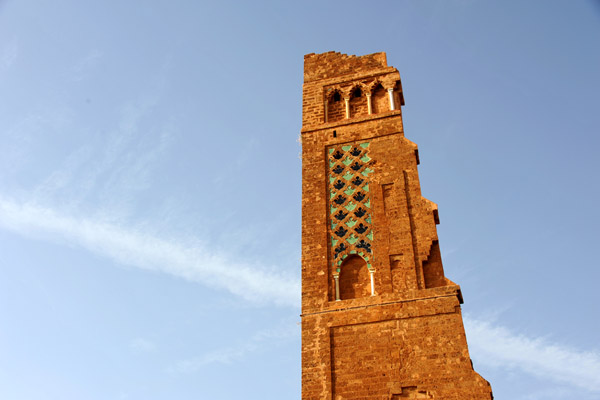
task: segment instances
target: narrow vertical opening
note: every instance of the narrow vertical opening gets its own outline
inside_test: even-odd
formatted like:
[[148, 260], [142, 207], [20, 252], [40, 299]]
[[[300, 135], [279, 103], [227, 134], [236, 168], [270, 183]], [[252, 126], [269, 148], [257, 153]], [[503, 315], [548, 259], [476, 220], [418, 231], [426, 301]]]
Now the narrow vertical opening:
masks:
[[385, 213], [389, 218], [390, 214], [391, 208], [393, 204], [391, 197], [392, 197], [392, 190], [393, 184], [383, 184], [382, 187], [384, 210]]
[[426, 288], [431, 288], [435, 287], [446, 286], [447, 284], [444, 274], [438, 240], [431, 241], [432, 242], [427, 260], [423, 262], [423, 272]]
[[366, 96], [363, 96], [363, 92], [360, 87], [356, 87], [351, 91], [350, 102], [349, 104], [350, 108], [350, 114], [352, 118], [359, 116], [368, 115], [368, 107], [367, 100]]
[[373, 90], [371, 99], [372, 103], [372, 110], [373, 114], [381, 113], [389, 110], [389, 102], [387, 92], [381, 84], [377, 84]]
[[341, 94], [337, 89], [329, 99], [328, 104], [328, 119], [327, 117], [328, 122], [333, 122], [341, 120], [345, 118], [346, 112], [345, 108], [345, 104], [342, 100]]

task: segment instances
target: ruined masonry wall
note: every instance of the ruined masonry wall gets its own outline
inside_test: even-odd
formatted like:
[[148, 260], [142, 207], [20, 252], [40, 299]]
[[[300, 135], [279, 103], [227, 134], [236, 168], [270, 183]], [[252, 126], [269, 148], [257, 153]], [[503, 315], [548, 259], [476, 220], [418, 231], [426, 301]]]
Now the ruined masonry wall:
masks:
[[437, 205], [422, 197], [418, 174], [418, 147], [404, 136], [401, 106], [404, 101], [398, 70], [387, 65], [385, 52], [359, 57], [330, 52], [305, 56], [303, 96], [302, 159], [302, 400], [341, 400], [426, 398], [433, 399], [492, 399], [490, 384], [473, 370], [469, 356], [460, 307], [462, 300], [460, 287], [445, 277], [437, 234]]

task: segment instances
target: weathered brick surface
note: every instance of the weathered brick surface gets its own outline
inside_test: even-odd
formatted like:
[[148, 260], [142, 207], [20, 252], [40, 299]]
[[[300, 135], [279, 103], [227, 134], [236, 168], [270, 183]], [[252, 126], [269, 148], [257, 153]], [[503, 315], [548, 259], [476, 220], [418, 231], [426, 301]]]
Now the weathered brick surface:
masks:
[[[411, 398], [452, 399], [491, 399], [491, 387], [472, 369], [460, 309], [460, 287], [444, 276], [436, 229], [437, 206], [421, 196], [417, 167], [418, 159], [417, 146], [404, 137], [400, 105], [404, 103], [398, 70], [387, 66], [385, 53], [378, 53], [360, 57], [331, 53], [305, 55], [303, 99], [302, 155], [303, 163], [302, 231], [302, 397], [306, 400], [394, 399]], [[369, 167], [373, 173], [363, 175], [368, 184], [368, 206], [372, 245], [365, 255], [369, 264], [354, 250], [343, 259], [334, 251], [339, 239], [352, 243], [370, 232], [355, 233], [352, 219], [332, 220], [331, 207], [352, 212], [354, 204], [333, 204], [332, 170], [338, 161], [331, 157], [335, 149], [357, 147], [361, 144], [368, 145]], [[331, 231], [333, 225], [346, 227], [339, 237]], [[396, 110], [391, 110], [388, 89], [392, 89]], [[351, 172], [349, 164], [340, 159], [340, 166]], [[371, 110], [369, 115], [366, 94], [370, 94]], [[373, 277], [374, 291], [372, 296], [370, 273]], [[348, 177], [345, 185], [354, 190]], [[338, 267], [333, 257], [340, 258]], [[336, 278], [340, 285], [336, 293]]]

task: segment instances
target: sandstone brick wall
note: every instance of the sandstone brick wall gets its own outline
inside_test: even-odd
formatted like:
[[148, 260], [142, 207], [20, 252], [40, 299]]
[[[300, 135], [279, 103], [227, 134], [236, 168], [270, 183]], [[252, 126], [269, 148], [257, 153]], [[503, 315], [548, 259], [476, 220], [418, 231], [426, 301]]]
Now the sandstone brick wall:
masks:
[[[491, 399], [490, 385], [472, 369], [460, 311], [460, 287], [445, 278], [436, 228], [438, 206], [421, 196], [417, 167], [418, 159], [417, 146], [404, 137], [401, 107], [403, 96], [398, 70], [387, 66], [384, 52], [360, 57], [331, 53], [305, 55], [305, 81], [303, 89], [302, 169], [302, 399], [356, 399], [426, 398], [441, 399]], [[369, 213], [361, 218], [361, 232], [355, 226], [359, 220], [350, 215], [359, 204]], [[364, 166], [351, 164], [354, 160], [347, 151], [366, 154]], [[348, 191], [346, 196], [332, 187], [335, 182]], [[357, 191], [363, 192], [357, 201], [349, 197]], [[334, 218], [332, 212], [339, 209], [344, 212]], [[391, 109], [389, 89], [396, 107]], [[368, 94], [372, 103], [369, 115]]]

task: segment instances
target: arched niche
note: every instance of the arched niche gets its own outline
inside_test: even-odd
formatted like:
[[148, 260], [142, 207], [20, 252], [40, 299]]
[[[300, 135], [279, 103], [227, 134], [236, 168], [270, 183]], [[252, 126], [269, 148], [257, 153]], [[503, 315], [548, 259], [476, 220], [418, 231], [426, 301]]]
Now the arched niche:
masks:
[[367, 263], [361, 256], [353, 254], [345, 258], [340, 267], [339, 280], [339, 288], [340, 300], [356, 298], [371, 296], [371, 288], [370, 275]]
[[365, 115], [368, 115], [368, 111], [367, 98], [363, 90], [360, 86], [356, 86], [351, 90], [350, 95], [350, 117], [352, 118]]
[[431, 245], [428, 257], [422, 264], [425, 283], [425, 288], [430, 288], [444, 286], [448, 285], [447, 281], [444, 274], [439, 245], [438, 241], [434, 240]]
[[345, 119], [345, 113], [346, 115], [345, 106], [345, 102], [339, 90], [335, 90], [328, 98], [327, 107], [327, 122], [332, 122], [339, 121]]
[[373, 89], [371, 98], [372, 104], [372, 110], [373, 114], [381, 113], [390, 110], [390, 106], [387, 92], [381, 84], [377, 84]]

